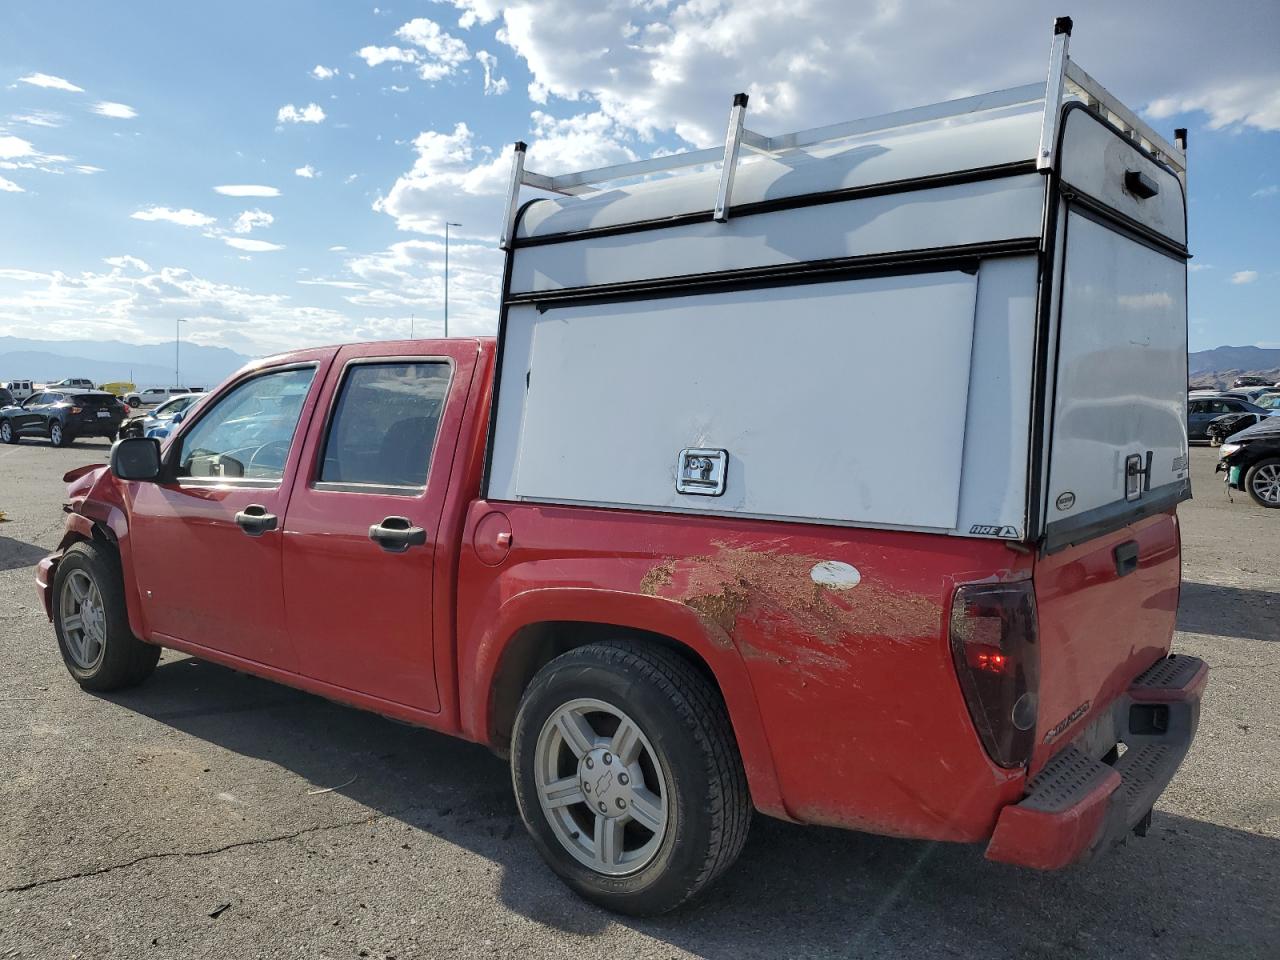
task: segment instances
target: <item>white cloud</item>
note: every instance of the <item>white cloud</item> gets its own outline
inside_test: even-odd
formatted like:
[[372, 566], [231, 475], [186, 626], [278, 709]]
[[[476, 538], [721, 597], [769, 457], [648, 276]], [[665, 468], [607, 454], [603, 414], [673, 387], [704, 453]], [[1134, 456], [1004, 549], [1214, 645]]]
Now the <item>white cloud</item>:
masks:
[[75, 172], [88, 175], [104, 171], [103, 168], [86, 164], [78, 164], [73, 167]]
[[398, 38], [423, 50], [418, 69], [419, 76], [426, 81], [436, 81], [453, 73], [459, 65], [470, 58], [470, 53], [466, 44], [442, 30], [436, 22], [427, 18], [415, 18], [402, 25], [395, 33]]
[[506, 93], [510, 87], [506, 79], [497, 75], [497, 57], [485, 50], [478, 50], [475, 55], [483, 69], [484, 94], [489, 95], [500, 95]]
[[[749, 124], [765, 133], [781, 132], [1043, 79], [1053, 10], [1042, 4], [979, 0], [958, 4], [936, 0], [891, 0], [853, 5], [846, 0], [782, 0], [600, 3], [595, 0], [452, 0], [463, 28], [499, 20], [498, 37], [527, 62], [535, 95], [591, 101], [622, 125], [641, 132], [672, 131], [702, 147], [721, 139], [732, 93], [742, 90], [751, 94]], [[1166, 117], [1171, 110], [1205, 109], [1213, 125], [1240, 124], [1280, 130], [1280, 61], [1274, 56], [1280, 9], [1275, 3], [1251, 5], [1248, 15], [1229, 15], [1202, 0], [1167, 0], [1156, 19], [1140, 4], [1117, 4], [1112, 0], [1074, 0], [1071, 56], [1131, 106], [1153, 104], [1153, 116]]]
[[270, 226], [274, 221], [274, 215], [256, 208], [242, 212], [233, 223], [232, 230], [238, 234], [247, 234], [256, 228]]
[[1233, 273], [1230, 279], [1231, 283], [1237, 285], [1249, 284], [1257, 280], [1259, 275], [1256, 270], [1246, 270]]
[[15, 123], [19, 123], [31, 126], [47, 128], [54, 128], [63, 126], [67, 120], [63, 114], [53, 111], [36, 109], [20, 114], [11, 115], [10, 120]]
[[223, 236], [223, 240], [227, 245], [240, 250], [251, 252], [265, 252], [281, 250], [285, 246], [266, 241], [235, 237]]
[[[498, 154], [475, 145], [471, 128], [461, 122], [449, 133], [427, 130], [412, 141], [417, 157], [410, 171], [398, 178], [387, 194], [375, 203], [375, 208], [395, 217], [399, 229], [433, 232], [442, 232], [444, 219], [463, 221], [476, 236], [496, 236], [510, 168], [510, 148]], [[622, 135], [612, 120], [599, 112], [558, 119], [537, 111], [532, 115], [533, 135], [528, 155], [530, 169], [551, 173], [602, 166], [636, 158], [634, 152], [616, 141]]]
[[1213, 265], [1192, 262], [1188, 264], [1188, 271], [1193, 273], [1211, 269], [1213, 269]]
[[335, 245], [328, 248], [330, 252], [339, 252], [346, 251], [348, 248], [342, 245]]
[[152, 206], [134, 212], [130, 218], [143, 221], [164, 221], [187, 227], [203, 227], [214, 223], [216, 218], [204, 214], [189, 208], [184, 208], [175, 210], [164, 206]]
[[318, 104], [310, 103], [300, 109], [290, 102], [278, 109], [277, 118], [277, 123], [302, 123], [317, 124], [323, 121], [327, 115]]
[[85, 92], [82, 88], [61, 77], [42, 73], [35, 73], [19, 78], [19, 82], [45, 88], [62, 90], [69, 92]]
[[339, 71], [335, 68], [331, 68], [320, 65], [316, 65], [311, 72], [313, 77], [323, 80], [332, 78], [337, 75]]
[[427, 18], [416, 18], [405, 23], [397, 29], [395, 36], [409, 46], [390, 45], [386, 46], [368, 45], [356, 52], [371, 68], [387, 63], [416, 65], [418, 74], [423, 80], [434, 82], [454, 74], [460, 65], [470, 59], [471, 54], [465, 42], [443, 31], [436, 22]]
[[368, 66], [375, 67], [388, 62], [415, 63], [418, 58], [416, 51], [407, 50], [397, 46], [366, 46], [357, 51], [357, 55], [364, 59]]
[[280, 195], [279, 189], [270, 186], [258, 185], [220, 185], [213, 187], [214, 191], [222, 195], [234, 197], [276, 197]]
[[1261, 188], [1252, 192], [1251, 197], [1256, 198], [1267, 198], [1275, 196], [1280, 192], [1280, 185], [1273, 184]]
[[309, 164], [307, 164], [294, 170], [294, 174], [299, 177], [310, 179], [317, 176], [317, 171]]
[[131, 119], [137, 116], [136, 110], [130, 106], [122, 103], [107, 101], [102, 101], [95, 104], [92, 108], [93, 112], [105, 117], [120, 119]]
[[151, 270], [149, 264], [139, 258], [134, 257], [130, 255], [123, 255], [104, 258], [103, 262], [115, 267], [123, 269], [130, 268], [146, 272]]
[[19, 158], [33, 155], [37, 152], [29, 141], [15, 136], [0, 135], [0, 160]]
[[0, 192], [25, 192], [25, 189], [16, 183], [4, 177], [0, 177]]

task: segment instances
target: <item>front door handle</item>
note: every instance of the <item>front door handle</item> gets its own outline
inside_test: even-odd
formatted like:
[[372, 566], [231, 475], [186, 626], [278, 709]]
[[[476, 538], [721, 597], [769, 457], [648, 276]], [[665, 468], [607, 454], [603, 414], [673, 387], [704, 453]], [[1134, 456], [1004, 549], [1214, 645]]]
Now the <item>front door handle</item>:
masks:
[[235, 514], [235, 521], [244, 531], [248, 535], [254, 537], [260, 536], [266, 532], [276, 529], [278, 522], [277, 516], [267, 512], [266, 508], [260, 505], [252, 504]]
[[369, 529], [369, 538], [380, 545], [387, 552], [400, 553], [405, 552], [409, 547], [425, 545], [427, 538], [425, 528], [413, 525], [409, 518], [398, 516], [388, 516], [379, 524], [372, 525]]

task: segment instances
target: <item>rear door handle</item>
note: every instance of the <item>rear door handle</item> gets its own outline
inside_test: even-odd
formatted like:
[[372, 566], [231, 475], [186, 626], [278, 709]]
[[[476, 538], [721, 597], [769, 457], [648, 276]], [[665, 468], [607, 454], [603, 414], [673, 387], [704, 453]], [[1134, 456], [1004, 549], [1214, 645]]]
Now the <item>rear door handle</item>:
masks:
[[235, 514], [235, 521], [244, 531], [248, 535], [254, 537], [260, 536], [266, 532], [276, 529], [278, 522], [277, 516], [268, 512], [264, 506], [252, 504]]
[[379, 524], [372, 525], [369, 529], [369, 538], [380, 545], [387, 552], [400, 553], [405, 552], [409, 547], [425, 545], [427, 540], [425, 528], [413, 525], [409, 518], [398, 516], [388, 516]]

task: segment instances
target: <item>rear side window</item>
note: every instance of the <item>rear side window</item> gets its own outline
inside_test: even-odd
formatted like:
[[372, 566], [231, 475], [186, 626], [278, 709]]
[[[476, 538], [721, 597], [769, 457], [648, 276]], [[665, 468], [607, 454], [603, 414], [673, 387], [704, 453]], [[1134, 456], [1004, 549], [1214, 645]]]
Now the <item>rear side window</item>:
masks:
[[313, 366], [268, 372], [239, 384], [215, 403], [183, 438], [178, 470], [178, 476], [279, 481], [282, 477], [303, 404], [307, 396], [314, 373]]
[[429, 463], [451, 377], [451, 366], [446, 360], [359, 364], [351, 367], [344, 378], [327, 435], [318, 481], [325, 484], [354, 485], [401, 489], [407, 492], [425, 490]]

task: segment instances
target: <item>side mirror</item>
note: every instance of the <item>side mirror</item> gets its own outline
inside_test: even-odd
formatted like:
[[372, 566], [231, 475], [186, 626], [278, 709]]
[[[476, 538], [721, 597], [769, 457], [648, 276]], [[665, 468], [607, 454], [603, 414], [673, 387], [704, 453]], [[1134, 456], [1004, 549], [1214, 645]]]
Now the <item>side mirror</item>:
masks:
[[174, 426], [182, 422], [184, 418], [184, 411], [180, 411], [174, 414], [171, 421]]
[[144, 481], [156, 481], [161, 473], [162, 466], [159, 441], [154, 438], [136, 437], [128, 437], [118, 441], [113, 445], [110, 458], [110, 468], [113, 475], [121, 480]]

